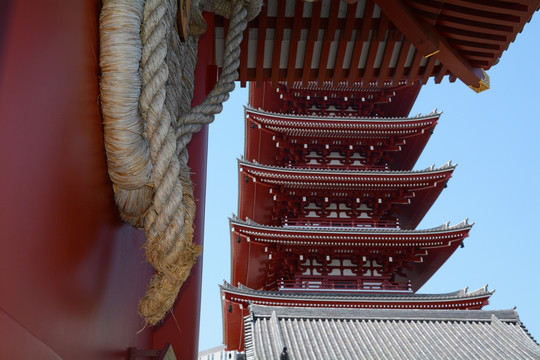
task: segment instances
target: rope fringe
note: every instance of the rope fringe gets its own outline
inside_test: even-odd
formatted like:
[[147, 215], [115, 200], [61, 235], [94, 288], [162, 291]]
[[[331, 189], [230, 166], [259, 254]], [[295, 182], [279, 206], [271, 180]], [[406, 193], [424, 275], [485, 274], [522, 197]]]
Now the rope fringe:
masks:
[[[104, 135], [109, 173], [115, 193], [115, 200], [122, 220], [138, 228], [144, 228], [146, 237], [145, 254], [147, 260], [156, 270], [139, 305], [139, 312], [149, 326], [157, 324], [171, 308], [182, 285], [201, 252], [201, 247], [192, 243], [195, 206], [186, 146], [194, 133], [213, 121], [234, 88], [238, 73], [242, 33], [248, 22], [257, 15], [262, 6], [262, 0], [243, 0], [191, 1], [190, 37], [182, 43], [175, 29], [177, 0], [104, 0], [100, 18], [100, 32], [101, 102], [103, 115]], [[193, 92], [194, 72], [197, 56], [198, 37], [207, 28], [200, 12], [204, 11], [212, 11], [230, 19], [229, 31], [226, 39], [223, 69], [217, 84], [200, 105], [190, 109]]]

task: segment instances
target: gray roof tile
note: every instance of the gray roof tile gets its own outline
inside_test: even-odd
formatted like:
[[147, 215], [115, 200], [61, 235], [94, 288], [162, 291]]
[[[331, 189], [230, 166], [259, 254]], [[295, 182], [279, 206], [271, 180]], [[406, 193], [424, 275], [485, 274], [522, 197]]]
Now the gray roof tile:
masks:
[[540, 359], [540, 347], [528, 333], [521, 323], [515, 310], [488, 311], [484, 310], [400, 310], [378, 309], [333, 309], [278, 307], [250, 305], [250, 315], [245, 318], [246, 354], [248, 359], [277, 359], [285, 345], [288, 350], [290, 360], [299, 359], [500, 359]]

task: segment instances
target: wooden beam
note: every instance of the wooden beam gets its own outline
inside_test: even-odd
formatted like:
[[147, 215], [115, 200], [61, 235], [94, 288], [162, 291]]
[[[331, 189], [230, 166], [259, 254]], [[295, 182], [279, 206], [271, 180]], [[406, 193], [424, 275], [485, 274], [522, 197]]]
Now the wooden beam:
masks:
[[345, 30], [341, 32], [340, 37], [334, 69], [333, 80], [334, 86], [344, 79], [342, 70], [347, 46], [348, 42], [351, 41], [354, 22], [354, 18], [358, 2], [352, 4], [347, 4], [347, 10]]
[[428, 58], [428, 60], [424, 68], [423, 75], [423, 79], [422, 77], [421, 82], [423, 85], [426, 84], [429, 78], [432, 74], [434, 66], [436, 62], [436, 58], [432, 56], [433, 57]]
[[267, 10], [267, 6], [262, 8], [261, 12], [258, 16], [258, 32], [256, 60], [256, 83], [257, 87], [263, 86], [263, 82], [264, 78], [263, 76], [264, 64], [265, 42], [266, 38], [266, 30]]
[[419, 22], [414, 16], [409, 7], [404, 4], [401, 0], [374, 0], [382, 11], [399, 30], [413, 43], [416, 48], [422, 55], [427, 56], [434, 54], [440, 62], [447, 66], [450, 71], [466, 84], [472, 87], [479, 88], [483, 78], [483, 74], [481, 69], [472, 67], [470, 63], [459, 54], [448, 42], [445, 38], [438, 34], [437, 30], [432, 26], [428, 24]]
[[353, 4], [348, 4], [347, 13], [345, 20], [345, 27], [343, 32], [342, 33], [342, 39], [346, 41], [351, 41], [353, 29], [354, 29], [355, 15], [357, 11], [358, 2], [357, 2]]
[[301, 24], [303, 15], [304, 1], [297, 1], [295, 5], [295, 11], [293, 19], [293, 31], [292, 29], [289, 45], [289, 53], [287, 75], [287, 84], [292, 86], [295, 79], [294, 77], [296, 64], [297, 53], [299, 42], [301, 30]]
[[277, 18], [276, 27], [274, 31], [273, 47], [272, 60], [272, 75], [271, 79], [273, 88], [277, 87], [277, 83], [279, 79], [279, 75], [281, 54], [281, 48], [283, 37], [285, 22], [286, 0], [277, 0]]
[[447, 73], [447, 69], [443, 64], [439, 64], [439, 69], [436, 75], [435, 82], [436, 84], [440, 84], [441, 83], [443, 78], [446, 74]]
[[[493, 24], [500, 24], [504, 25], [517, 26], [521, 21], [520, 17], [523, 13], [518, 14], [517, 16], [507, 12], [499, 13], [487, 10], [477, 10], [461, 6], [456, 6], [456, 4], [447, 3], [444, 4], [443, 10], [445, 15], [447, 15], [459, 17], [465, 20], [480, 21], [487, 21]], [[441, 13], [441, 5], [440, 1], [424, 0], [415, 0], [414, 3], [409, 4], [416, 9], [428, 12]]]
[[437, 22], [437, 25], [450, 26], [458, 27], [463, 30], [469, 31], [482, 32], [488, 34], [499, 34], [514, 33], [514, 29], [517, 25], [512, 26], [500, 24], [495, 24], [484, 21], [471, 20], [456, 16], [452, 16], [437, 12], [432, 13], [417, 9], [412, 9], [413, 14], [419, 18], [429, 19], [431, 24]]
[[405, 64], [411, 45], [410, 41], [404, 36], [402, 42], [394, 72], [392, 83], [393, 86], [398, 86], [402, 76]]
[[443, 33], [453, 36], [451, 37], [458, 36], [463, 39], [472, 40], [472, 41], [479, 40], [483, 42], [494, 43], [506, 43], [508, 40], [508, 36], [514, 35], [510, 33], [506, 35], [502, 34], [490, 34], [483, 32], [474, 31], [462, 29], [455, 26], [448, 26], [440, 24], [436, 27]]
[[407, 85], [412, 85], [416, 80], [418, 76], [418, 71], [423, 57], [422, 56], [416, 48], [409, 70], [409, 72], [407, 80]]
[[493, 0], [489, 2], [485, 3], [476, 1], [464, 0], [452, 0], [457, 4], [463, 4], [464, 6], [473, 7], [473, 8], [486, 11], [493, 10], [493, 8], [498, 8], [502, 11], [517, 11], [524, 12], [529, 11], [530, 8], [535, 9], [540, 5], [540, 1], [539, 3], [538, 0], [530, 1], [532, 0], [514, 0], [510, 2], [506, 1]]
[[310, 31], [306, 43], [306, 48], [305, 52], [303, 74], [302, 76], [303, 86], [307, 86], [307, 81], [311, 80], [309, 75], [311, 71], [311, 66], [313, 58], [314, 44], [318, 37], [318, 33], [320, 21], [321, 9], [322, 1], [312, 3], [312, 11]]
[[479, 49], [491, 50], [492, 53], [496, 53], [502, 50], [500, 44], [489, 44], [482, 42], [471, 41], [460, 39], [448, 39], [450, 44], [452, 44], [455, 48], [462, 49], [469, 49], [475, 51]]
[[247, 79], [248, 57], [249, 34], [249, 26], [247, 26], [243, 33], [243, 40], [241, 44], [240, 66], [240, 70], [239, 79], [242, 87], [246, 86]]
[[371, 28], [374, 5], [373, 1], [367, 1], [365, 4], [362, 21], [361, 28], [357, 29], [356, 38], [354, 44], [353, 53], [350, 65], [348, 76], [348, 86], [352, 87], [358, 78], [359, 72], [358, 68], [361, 57], [364, 41], [368, 41]]
[[386, 37], [387, 31], [390, 31], [389, 26], [389, 20], [382, 12], [380, 15], [380, 19], [377, 30], [377, 40], [381, 42], [386, 40]]
[[320, 70], [318, 78], [318, 85], [322, 87], [322, 85], [326, 79], [326, 70], [328, 67], [328, 63], [330, 48], [330, 46], [335, 37], [337, 18], [339, 10], [340, 1], [332, 1], [329, 13], [329, 20], [328, 27], [322, 40], [321, 55], [319, 65]]
[[366, 1], [363, 14], [362, 23], [362, 27], [361, 34], [359, 38], [360, 41], [368, 41], [369, 39], [369, 35], [373, 19], [374, 3], [373, 1]]
[[396, 42], [394, 40], [388, 39], [383, 57], [383, 61], [381, 63], [377, 80], [377, 85], [382, 87], [386, 81], [392, 79], [388, 79], [389, 66]]
[[374, 32], [372, 37], [368, 55], [364, 70], [363, 82], [364, 86], [368, 86], [370, 81], [373, 79], [374, 73], [374, 65], [378, 51], [379, 45], [381, 44], [377, 39]]
[[[462, 17], [465, 16], [473, 16], [492, 19], [503, 19], [507, 21], [515, 21], [516, 18], [520, 18], [526, 15], [529, 10], [528, 5], [519, 5], [519, 4], [502, 1], [493, 1], [493, 0], [485, 2], [481, 1], [467, 1], [457, 0], [450, 4], [445, 4], [445, 11], [446, 9], [460, 13]], [[531, 1], [527, 0], [534, 10], [539, 6], [538, 0]]]
[[353, 51], [349, 68], [348, 77], [347, 82], [348, 80], [348, 86], [350, 87], [354, 86], [354, 82], [355, 83], [358, 76], [358, 67], [360, 59], [363, 46], [363, 41], [359, 39], [359, 31], [357, 31], [356, 38], [353, 47]]
[[331, 4], [329, 15], [329, 22], [327, 30], [325, 36], [325, 40], [330, 42], [334, 41], [335, 36], [339, 10], [340, 5], [340, 1], [333, 1]]

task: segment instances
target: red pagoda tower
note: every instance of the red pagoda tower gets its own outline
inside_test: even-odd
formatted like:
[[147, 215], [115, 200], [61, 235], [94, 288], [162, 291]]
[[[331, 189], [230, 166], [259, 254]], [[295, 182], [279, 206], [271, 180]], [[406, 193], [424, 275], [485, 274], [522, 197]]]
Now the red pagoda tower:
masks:
[[[528, 20], [539, 4], [500, 2], [487, 4], [459, 1], [302, 1], [268, 0], [257, 18], [245, 29], [239, 72], [241, 85], [250, 82], [250, 99], [245, 111], [245, 150], [238, 162], [239, 186], [238, 214], [230, 219], [231, 247], [231, 282], [221, 285], [224, 342], [228, 350], [244, 351], [247, 359], [286, 358], [291, 359], [362, 358], [431, 359], [430, 354], [442, 354], [442, 358], [504, 359], [506, 350], [521, 358], [540, 358], [540, 348], [526, 332], [514, 311], [481, 311], [493, 292], [484, 287], [475, 291], [460, 290], [444, 294], [420, 294], [416, 293], [464, 241], [472, 226], [467, 220], [454, 225], [446, 224], [430, 229], [415, 229], [454, 174], [452, 162], [422, 170], [412, 170], [441, 116], [436, 110], [426, 116], [408, 117], [420, 89], [431, 76], [437, 84], [446, 76], [452, 82], [458, 79], [477, 92], [490, 88], [487, 73], [515, 36], [515, 29]], [[227, 23], [217, 20], [216, 63], [221, 64], [222, 34], [226, 33]], [[454, 336], [460, 341], [447, 341]]]
[[[245, 110], [245, 155], [239, 162], [239, 201], [238, 216], [230, 219], [232, 268], [231, 284], [225, 283], [221, 288], [224, 319], [225, 343], [229, 350], [244, 350], [244, 317], [249, 315], [248, 304], [281, 306], [335, 308], [428, 309], [482, 309], [492, 292], [484, 288], [469, 293], [466, 289], [447, 294], [421, 295], [415, 293], [451, 255], [468, 235], [472, 225], [465, 221], [455, 225], [445, 224], [434, 229], [416, 230], [417, 226], [447, 184], [455, 168], [450, 162], [440, 167], [416, 171], [411, 170], [439, 120], [440, 113], [434, 111], [426, 116], [404, 117], [404, 106], [393, 110], [391, 98], [404, 103], [403, 97], [417, 88], [373, 88], [362, 90], [344, 88], [335, 93], [315, 86], [311, 89], [280, 84], [274, 89], [266, 82], [262, 89], [252, 85], [250, 91], [250, 104]], [[385, 100], [376, 103], [361, 101], [367, 99]]]

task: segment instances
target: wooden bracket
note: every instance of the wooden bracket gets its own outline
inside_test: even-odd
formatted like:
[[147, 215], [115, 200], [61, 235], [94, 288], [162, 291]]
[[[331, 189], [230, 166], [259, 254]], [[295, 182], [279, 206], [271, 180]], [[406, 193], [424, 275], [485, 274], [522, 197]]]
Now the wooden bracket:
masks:
[[178, 7], [177, 22], [179, 35], [182, 41], [186, 41], [189, 35], [188, 30], [188, 26], [190, 18], [190, 14], [191, 0], [179, 0]]
[[[438, 60], [458, 78], [471, 88], [485, 90], [489, 88], [489, 82], [482, 84], [483, 80], [479, 73], [481, 69], [475, 68], [452, 47], [444, 36], [440, 35], [436, 29], [428, 24], [419, 21], [404, 2], [400, 0], [375, 0], [375, 2], [394, 25], [416, 48], [425, 57], [435, 56]], [[394, 79], [394, 81], [399, 81], [399, 79]]]

